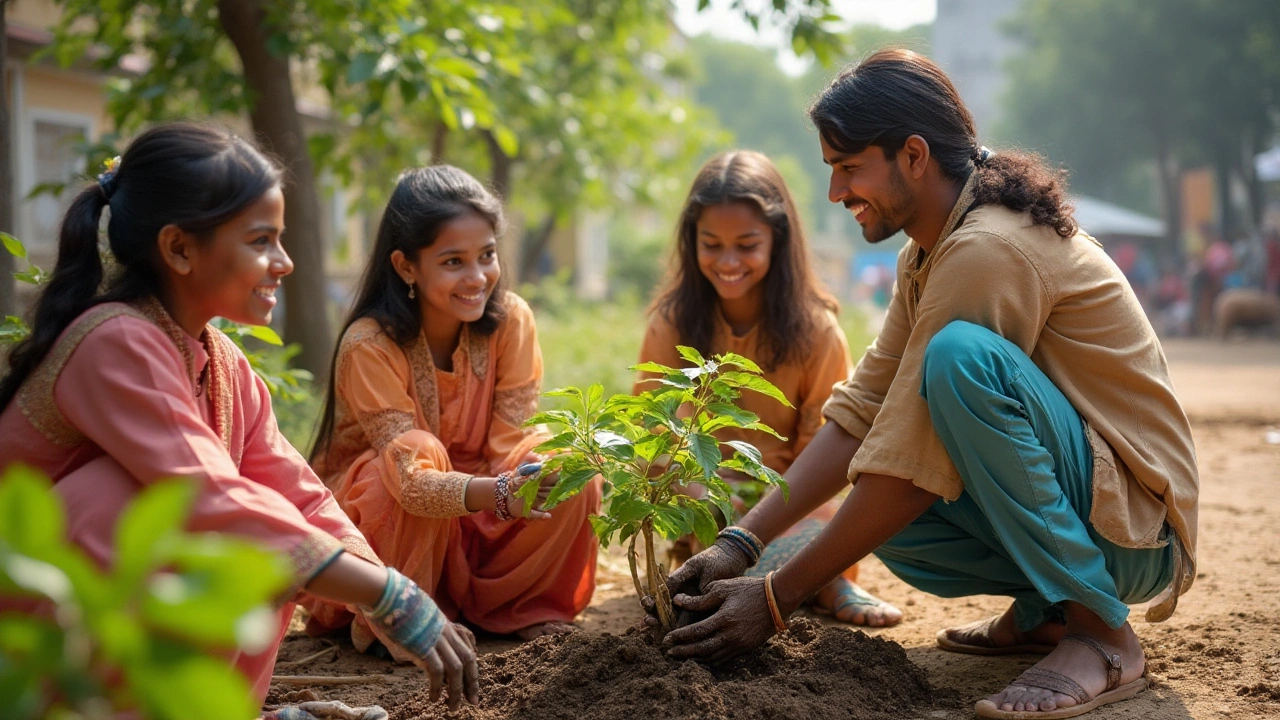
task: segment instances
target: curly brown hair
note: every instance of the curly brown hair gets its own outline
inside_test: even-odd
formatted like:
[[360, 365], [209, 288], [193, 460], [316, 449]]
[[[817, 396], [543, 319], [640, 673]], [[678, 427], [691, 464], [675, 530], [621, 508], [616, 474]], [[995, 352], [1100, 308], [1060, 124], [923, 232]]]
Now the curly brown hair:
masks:
[[999, 204], [1018, 212], [1029, 212], [1034, 223], [1051, 227], [1062, 237], [1070, 237], [1078, 230], [1066, 193], [1066, 170], [1049, 168], [1043, 158], [1033, 153], [1015, 151], [987, 152], [977, 141], [974, 120], [947, 75], [930, 59], [906, 49], [885, 49], [841, 71], [811, 105], [807, 113], [824, 141], [838, 152], [856, 154], [873, 145], [881, 148], [887, 159], [893, 159], [909, 137], [916, 134], [925, 140], [945, 176], [962, 182], [977, 171], [977, 203]]

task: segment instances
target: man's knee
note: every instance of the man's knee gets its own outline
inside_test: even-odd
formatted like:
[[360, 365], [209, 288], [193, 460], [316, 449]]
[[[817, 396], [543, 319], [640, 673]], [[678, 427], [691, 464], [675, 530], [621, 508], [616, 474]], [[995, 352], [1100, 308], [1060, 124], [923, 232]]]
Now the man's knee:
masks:
[[986, 328], [963, 320], [956, 320], [951, 322], [931, 338], [925, 349], [922, 372], [923, 385], [921, 391], [927, 398], [929, 386], [950, 385], [958, 375], [969, 375], [971, 366], [991, 356], [998, 348], [1002, 338]]

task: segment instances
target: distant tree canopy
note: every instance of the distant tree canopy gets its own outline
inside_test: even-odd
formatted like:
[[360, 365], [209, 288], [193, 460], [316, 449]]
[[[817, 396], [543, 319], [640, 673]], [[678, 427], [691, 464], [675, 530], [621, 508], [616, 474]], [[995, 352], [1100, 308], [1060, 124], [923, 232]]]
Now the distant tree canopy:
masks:
[[[686, 159], [702, 142], [703, 117], [680, 97], [681, 62], [672, 60], [670, 8], [666, 0], [442, 0], [58, 0], [65, 15], [51, 52], [65, 65], [89, 56], [103, 70], [115, 72], [127, 54], [141, 55], [146, 69], [113, 80], [110, 107], [117, 126], [127, 132], [142, 124], [178, 116], [247, 115], [258, 138], [286, 164], [292, 180], [286, 191], [286, 218], [296, 270], [285, 282], [285, 339], [304, 345], [299, 364], [320, 376], [325, 372], [332, 344], [325, 301], [324, 250], [320, 245], [317, 172], [328, 169], [347, 184], [364, 190], [367, 204], [376, 208], [399, 169], [444, 159], [474, 171], [545, 219], [537, 225], [546, 229], [575, 206], [644, 199], [666, 186], [663, 172], [687, 173]], [[839, 54], [840, 40], [831, 31], [830, 0], [776, 0], [763, 9], [735, 0], [730, 5], [753, 24], [765, 19], [785, 27], [798, 51], [829, 57]], [[298, 99], [312, 100], [327, 130], [307, 132], [298, 109]]]
[[1228, 187], [1234, 177], [1250, 188], [1249, 221], [1258, 223], [1261, 213], [1261, 190], [1254, 174], [1252, 157], [1275, 141], [1280, 113], [1280, 4], [1272, 0], [1163, 0], [1151, 3], [1145, 0], [1026, 0], [1008, 26], [1012, 36], [1021, 41], [1025, 50], [1009, 60], [1003, 134], [1040, 149], [1072, 168], [1074, 186], [1080, 191], [1141, 205], [1141, 194], [1154, 177], [1171, 237], [1180, 235], [1179, 175], [1187, 167], [1210, 164], [1216, 169], [1224, 231], [1230, 238], [1243, 229], [1241, 219], [1232, 212]]

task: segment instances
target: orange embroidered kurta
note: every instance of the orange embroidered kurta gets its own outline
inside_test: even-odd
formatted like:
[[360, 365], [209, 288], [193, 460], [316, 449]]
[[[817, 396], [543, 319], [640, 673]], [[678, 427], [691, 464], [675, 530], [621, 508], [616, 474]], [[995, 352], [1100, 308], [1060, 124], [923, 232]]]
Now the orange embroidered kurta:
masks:
[[[495, 476], [533, 458], [532, 449], [548, 437], [542, 430], [522, 427], [538, 406], [542, 363], [532, 311], [520, 297], [507, 292], [507, 316], [492, 335], [483, 338], [464, 326], [448, 372], [435, 366], [423, 336], [405, 349], [394, 342], [372, 318], [357, 319], [344, 334], [336, 360], [334, 431], [326, 452], [322, 453], [315, 467], [381, 558], [413, 579], [435, 599], [451, 619], [462, 617], [488, 631], [504, 633], [547, 621], [569, 622], [587, 606], [593, 591], [597, 541], [586, 518], [599, 509], [600, 484], [590, 484], [580, 496], [553, 509], [551, 521], [499, 520], [490, 512], [469, 513], [464, 505], [465, 485], [471, 476]], [[333, 605], [314, 605], [313, 621], [321, 627], [340, 627], [352, 617]]]
[[[279, 433], [266, 388], [231, 341], [211, 326], [206, 331], [207, 344], [184, 334], [154, 301], [143, 310], [115, 302], [94, 307], [74, 321], [0, 416], [0, 468], [19, 461], [50, 475], [66, 508], [70, 538], [104, 568], [112, 563], [115, 521], [129, 501], [150, 482], [178, 476], [195, 477], [204, 483], [187, 525], [193, 531], [217, 531], [245, 536], [293, 560], [293, 586], [283, 597], [291, 601], [301, 587], [344, 549], [377, 563], [368, 545], [297, 451]], [[265, 698], [279, 642], [292, 614], [293, 602], [286, 602], [280, 612], [280, 637], [262, 654], [236, 656], [235, 663], [253, 684], [258, 702]], [[195, 396], [195, 380], [208, 365], [208, 387]]]

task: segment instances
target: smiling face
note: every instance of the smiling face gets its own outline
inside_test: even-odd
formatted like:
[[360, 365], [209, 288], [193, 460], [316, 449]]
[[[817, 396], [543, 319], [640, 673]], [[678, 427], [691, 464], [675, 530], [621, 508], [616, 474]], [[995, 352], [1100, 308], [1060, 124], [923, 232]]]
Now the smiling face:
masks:
[[903, 229], [910, 221], [915, 201], [898, 162], [906, 156], [900, 151], [893, 160], [887, 159], [881, 147], [871, 146], [856, 154], [842, 153], [833, 149], [824, 138], [820, 138], [824, 162], [831, 167], [829, 198], [832, 202], [842, 204], [852, 212], [868, 242], [877, 243], [887, 239]]
[[193, 315], [203, 318], [218, 316], [241, 324], [264, 325], [270, 322], [276, 302], [275, 294], [283, 277], [293, 271], [293, 263], [281, 244], [284, 225], [284, 201], [281, 188], [274, 187], [236, 216], [216, 228], [210, 241], [190, 244], [189, 272], [179, 278], [182, 292], [193, 309]]
[[444, 323], [451, 325], [478, 321], [483, 316], [486, 305], [501, 276], [494, 230], [488, 220], [475, 212], [468, 212], [443, 225], [435, 241], [417, 252], [417, 257], [410, 259], [398, 250], [392, 256], [397, 272], [404, 281], [414, 285], [425, 324]]
[[746, 299], [757, 299], [763, 289], [761, 284], [769, 271], [773, 242], [773, 231], [756, 205], [746, 202], [706, 206], [701, 212], [696, 223], [696, 251], [699, 270], [712, 285], [722, 301], [731, 302]]

